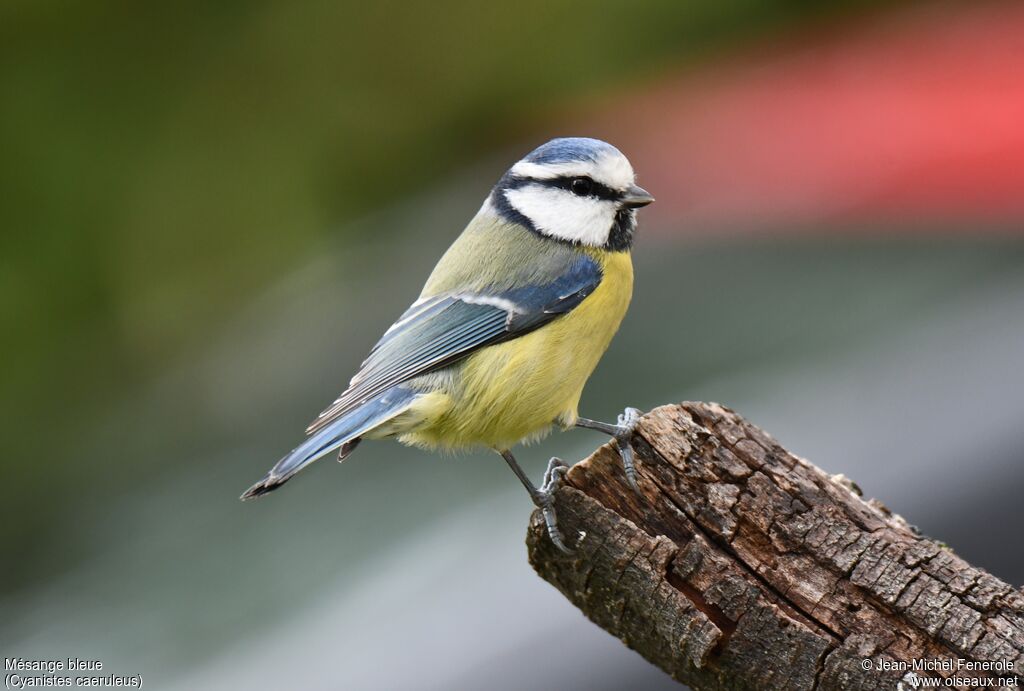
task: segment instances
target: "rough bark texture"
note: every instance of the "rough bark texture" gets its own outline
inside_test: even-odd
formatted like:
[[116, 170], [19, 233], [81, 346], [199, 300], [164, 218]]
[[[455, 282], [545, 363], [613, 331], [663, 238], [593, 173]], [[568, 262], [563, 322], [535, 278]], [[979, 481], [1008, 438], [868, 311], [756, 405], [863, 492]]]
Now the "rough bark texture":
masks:
[[[536, 512], [526, 537], [532, 566], [592, 620], [678, 680], [696, 689], [916, 689], [915, 678], [956, 677], [953, 688], [973, 688], [967, 678], [1024, 676], [1024, 593], [958, 558], [947, 546], [925, 537], [878, 502], [861, 500], [855, 484], [829, 475], [785, 450], [771, 437], [730, 410], [715, 404], [686, 403], [658, 408], [644, 417], [634, 438], [642, 497], [627, 486], [615, 447], [605, 446], [571, 469], [555, 500], [559, 523], [574, 554], [566, 556], [553, 547]], [[999, 663], [1003, 669], [958, 670], [959, 661]], [[901, 669], [916, 659], [951, 667], [937, 670]]]

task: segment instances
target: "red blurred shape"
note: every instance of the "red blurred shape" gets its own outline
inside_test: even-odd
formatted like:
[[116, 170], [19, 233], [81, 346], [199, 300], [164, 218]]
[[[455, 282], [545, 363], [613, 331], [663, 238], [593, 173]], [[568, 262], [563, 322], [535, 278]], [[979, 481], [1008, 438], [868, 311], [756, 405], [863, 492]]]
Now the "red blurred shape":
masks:
[[758, 228], [859, 227], [895, 223], [905, 228], [972, 227], [1024, 231], [1024, 2], [991, 4], [967, 3], [920, 7], [796, 37], [727, 63], [709, 66], [628, 98], [597, 126], [630, 155], [643, 183], [659, 200], [650, 210], [688, 231]]

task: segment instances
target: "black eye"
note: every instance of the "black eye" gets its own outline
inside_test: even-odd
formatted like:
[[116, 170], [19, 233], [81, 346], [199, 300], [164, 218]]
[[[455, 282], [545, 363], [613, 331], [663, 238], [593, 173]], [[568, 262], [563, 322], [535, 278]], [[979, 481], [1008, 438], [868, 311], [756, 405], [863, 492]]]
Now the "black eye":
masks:
[[593, 191], [593, 183], [591, 179], [584, 177], [574, 178], [570, 183], [570, 189], [573, 194], [580, 196], [587, 196]]

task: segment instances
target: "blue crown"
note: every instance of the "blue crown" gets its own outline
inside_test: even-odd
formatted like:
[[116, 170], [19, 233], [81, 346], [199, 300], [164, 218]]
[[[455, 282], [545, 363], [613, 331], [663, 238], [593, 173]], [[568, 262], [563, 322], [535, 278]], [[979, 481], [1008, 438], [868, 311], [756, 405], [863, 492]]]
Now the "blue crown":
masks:
[[550, 164], [577, 161], [595, 161], [603, 154], [609, 154], [622, 155], [615, 147], [603, 141], [597, 139], [581, 137], [567, 137], [554, 139], [537, 148], [527, 155], [523, 160], [534, 164]]

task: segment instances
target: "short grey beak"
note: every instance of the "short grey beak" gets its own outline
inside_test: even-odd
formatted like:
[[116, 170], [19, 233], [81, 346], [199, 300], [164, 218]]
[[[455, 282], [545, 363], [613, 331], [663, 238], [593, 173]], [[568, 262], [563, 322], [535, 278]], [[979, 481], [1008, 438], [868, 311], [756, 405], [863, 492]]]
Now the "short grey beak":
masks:
[[622, 198], [622, 203], [629, 208], [638, 208], [643, 207], [655, 201], [654, 197], [644, 189], [634, 184], [625, 192]]

